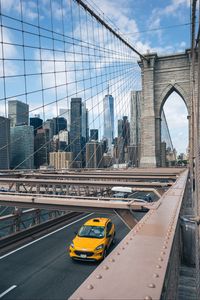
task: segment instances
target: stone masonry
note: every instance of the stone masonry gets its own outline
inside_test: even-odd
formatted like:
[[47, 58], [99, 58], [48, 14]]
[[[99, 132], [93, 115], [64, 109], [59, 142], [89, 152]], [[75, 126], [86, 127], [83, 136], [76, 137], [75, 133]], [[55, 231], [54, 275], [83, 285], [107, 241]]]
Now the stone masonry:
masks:
[[[190, 101], [191, 97], [191, 91], [190, 87], [191, 71], [190, 50], [183, 53], [173, 55], [158, 57], [156, 53], [145, 55], [148, 61], [144, 60], [138, 62], [142, 72], [142, 93], [141, 126], [141, 154], [140, 167], [156, 167], [161, 165], [161, 159], [160, 155], [161, 145], [161, 113], [165, 102], [171, 93], [175, 91], [180, 95], [185, 103], [188, 110], [189, 128], [191, 128], [190, 120], [191, 110], [191, 105]], [[189, 132], [189, 136], [191, 136], [190, 131]]]

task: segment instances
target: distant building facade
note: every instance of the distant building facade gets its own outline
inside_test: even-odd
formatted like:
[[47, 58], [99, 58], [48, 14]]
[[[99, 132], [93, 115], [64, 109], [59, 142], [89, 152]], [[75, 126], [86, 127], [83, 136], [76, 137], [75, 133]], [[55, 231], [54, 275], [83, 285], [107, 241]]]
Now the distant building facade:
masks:
[[101, 143], [100, 143], [97, 141], [92, 140], [86, 144], [86, 168], [101, 168], [103, 165], [103, 160], [102, 162], [103, 155]]
[[50, 162], [50, 166], [54, 167], [56, 169], [67, 169], [71, 167], [73, 155], [71, 152], [63, 152], [57, 151], [59, 152], [50, 152], [50, 159], [49, 157]]
[[85, 167], [86, 161], [86, 143], [88, 142], [89, 138], [88, 118], [88, 111], [86, 107], [86, 103], [84, 102], [82, 102], [82, 108], [81, 125], [82, 129], [81, 130], [81, 139], [82, 157], [82, 167]]
[[43, 165], [48, 165], [49, 161], [49, 153], [50, 149], [49, 136], [49, 131], [48, 129], [40, 128], [42, 129], [38, 129], [36, 134], [34, 138], [34, 164], [35, 168], [38, 168]]
[[10, 119], [0, 116], [0, 170], [7, 169], [11, 168], [10, 167]]
[[70, 139], [71, 151], [73, 154], [73, 167], [76, 168], [81, 168], [82, 166], [82, 99], [80, 98], [72, 98], [71, 101], [71, 122]]
[[98, 129], [91, 129], [90, 132], [90, 140], [93, 140], [98, 141]]
[[50, 130], [49, 131], [49, 139], [51, 140], [53, 138], [54, 132], [54, 123], [53, 119], [47, 119], [43, 124], [43, 128], [46, 129]]
[[53, 126], [54, 130], [53, 134], [55, 135], [59, 133], [59, 131], [67, 129], [67, 120], [63, 117], [56, 117], [52, 119], [53, 121]]
[[34, 128], [34, 135], [36, 135], [38, 129], [41, 129], [43, 124], [43, 120], [41, 119], [39, 115], [35, 115], [35, 116], [30, 118], [30, 126], [33, 126]]
[[128, 152], [130, 155], [129, 154], [129, 159], [132, 165], [135, 166], [139, 166], [140, 157], [141, 131], [141, 119], [142, 99], [142, 91], [132, 91], [131, 94], [131, 109], [130, 128], [130, 147]]
[[24, 125], [20, 125], [22, 126], [11, 127], [11, 158], [11, 168], [24, 169], [33, 169], [34, 165], [34, 130], [33, 126]]
[[68, 109], [60, 108], [59, 111], [59, 115], [60, 117], [64, 117], [67, 121], [67, 130], [70, 131], [71, 121], [71, 113], [70, 109]]
[[128, 150], [127, 148], [130, 144], [130, 124], [127, 116], [123, 116], [123, 118], [119, 120], [118, 121], [118, 136], [119, 137], [115, 138], [114, 149], [114, 156], [116, 160], [116, 163], [120, 163], [120, 164], [128, 161]]
[[105, 96], [103, 100], [104, 121], [104, 138], [107, 139], [108, 145], [108, 151], [111, 151], [111, 146], [113, 142], [114, 136], [114, 99], [111, 94], [110, 96], [109, 94]]
[[12, 127], [20, 125], [28, 125], [29, 123], [29, 105], [20, 101], [16, 100], [12, 100], [8, 101], [8, 117], [10, 120], [10, 126]]
[[61, 151], [70, 152], [70, 141], [69, 134], [68, 130], [61, 130], [58, 134], [53, 136], [52, 145], [53, 152], [54, 151]]

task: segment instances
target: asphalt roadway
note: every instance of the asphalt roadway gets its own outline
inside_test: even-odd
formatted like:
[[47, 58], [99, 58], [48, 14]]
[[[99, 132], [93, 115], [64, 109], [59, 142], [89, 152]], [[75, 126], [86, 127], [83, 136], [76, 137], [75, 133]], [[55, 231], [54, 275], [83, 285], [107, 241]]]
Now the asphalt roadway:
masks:
[[[66, 300], [80, 285], [98, 265], [98, 263], [85, 262], [79, 261], [72, 261], [67, 252], [67, 248], [75, 235], [74, 232], [77, 232], [80, 227], [86, 220], [97, 216], [96, 214], [91, 214], [85, 217], [71, 223], [55, 231], [12, 251], [0, 257], [0, 299], [19, 300]], [[112, 219], [116, 226], [116, 244], [109, 250], [111, 251], [123, 238], [129, 231], [122, 221], [115, 215], [107, 215]], [[105, 216], [103, 215], [98, 214], [98, 216]]]

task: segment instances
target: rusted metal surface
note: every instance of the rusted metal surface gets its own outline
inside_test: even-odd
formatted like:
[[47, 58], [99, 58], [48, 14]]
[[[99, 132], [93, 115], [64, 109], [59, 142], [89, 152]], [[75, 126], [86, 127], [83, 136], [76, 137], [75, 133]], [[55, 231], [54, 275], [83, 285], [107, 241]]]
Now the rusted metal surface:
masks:
[[111, 196], [111, 192], [110, 189], [115, 186], [130, 187], [136, 189], [150, 189], [154, 188], [157, 194], [163, 194], [167, 188], [169, 188], [173, 182], [172, 178], [175, 178], [184, 170], [175, 168], [167, 169], [154, 169], [132, 169], [116, 171], [102, 170], [98, 170], [88, 171], [82, 170], [79, 172], [74, 172], [74, 171], [62, 173], [63, 172], [44, 172], [44, 174], [40, 172], [28, 171], [15, 173], [9, 177], [9, 172], [1, 173], [6, 177], [0, 176], [0, 187], [4, 188], [8, 191], [31, 193], [54, 194], [73, 195], [78, 196], [82, 195], [89, 196]]
[[118, 201], [111, 201], [113, 200], [108, 201], [101, 199], [96, 200], [87, 198], [85, 197], [84, 199], [78, 198], [50, 197], [36, 196], [36, 198], [34, 194], [31, 196], [25, 195], [6, 194], [0, 194], [0, 204], [5, 206], [7, 205], [11, 206], [24, 207], [28, 207], [37, 208], [65, 210], [76, 211], [83, 211], [112, 212], [116, 209], [133, 210], [152, 209], [156, 209], [159, 205], [159, 201], [151, 203], [143, 203], [135, 202], [133, 198], [129, 201], [121, 201], [121, 199]]
[[[19, 175], [13, 174], [12, 178], [35, 178], [42, 179], [40, 178], [50, 179], [54, 178], [59, 179], [57, 178], [68, 179], [84, 179], [88, 180], [95, 179], [99, 180], [103, 178], [103, 179], [116, 180], [116, 179], [122, 181], [128, 180], [132, 181], [137, 179], [142, 180], [144, 179], [149, 180], [160, 180], [161, 175], [157, 174], [151, 175], [142, 175], [122, 172], [120, 173], [113, 173], [111, 174], [107, 172], [100, 174], [96, 172], [97, 173], [91, 174], [84, 173], [76, 174], [70, 174], [72, 173], [66, 174], [47, 174], [33, 173], [21, 174]], [[167, 180], [172, 181], [176, 180], [176, 174], [171, 174], [173, 175], [168, 174], [170, 175], [164, 175], [162, 176], [162, 180]], [[0, 177], [4, 178], [4, 174], [1, 174]]]
[[[139, 199], [136, 198], [127, 198], [105, 197], [97, 196], [99, 197], [89, 196], [91, 197], [85, 196], [73, 196], [73, 197], [70, 195], [56, 195], [56, 198], [65, 199], [77, 199], [81, 200], [85, 199], [89, 200], [93, 200], [116, 201], [136, 201]], [[34, 197], [42, 197], [40, 196], [47, 198], [55, 198], [55, 195], [51, 194], [42, 194], [44, 195], [33, 193], [27, 193], [9, 192], [3, 193], [5, 192], [0, 192], [0, 195], [2, 195], [2, 197], [6, 195], [17, 196], [22, 196], [24, 195]], [[133, 191], [142, 192], [140, 191], [151, 192], [149, 191], [154, 192], [154, 189], [146, 189], [142, 188], [134, 189], [133, 187]], [[154, 193], [158, 196], [161, 197], [159, 193]]]
[[147, 299], [153, 299], [158, 300], [161, 296], [166, 273], [176, 230], [181, 205], [188, 175], [188, 171], [184, 171], [178, 179], [176, 183], [160, 198], [160, 205], [157, 209], [151, 210], [144, 217], [130, 232], [113, 251], [96, 269], [69, 299], [79, 299], [95, 300], [104, 299]]
[[36, 179], [32, 178], [28, 179], [24, 178], [20, 179], [21, 178], [0, 178], [0, 183], [3, 184], [15, 184], [22, 185], [25, 187], [29, 185], [37, 185], [41, 186], [48, 185], [56, 185], [60, 186], [65, 185], [76, 185], [81, 186], [79, 185], [85, 186], [90, 185], [95, 186], [93, 185], [104, 186], [110, 186], [108, 187], [117, 186], [139, 186], [146, 187], [144, 186], [153, 187], [167, 187], [172, 185], [172, 183], [166, 182], [142, 182], [134, 181], [136, 182], [122, 181], [104, 181], [100, 180], [98, 181], [78, 180], [66, 180], [46, 179]]

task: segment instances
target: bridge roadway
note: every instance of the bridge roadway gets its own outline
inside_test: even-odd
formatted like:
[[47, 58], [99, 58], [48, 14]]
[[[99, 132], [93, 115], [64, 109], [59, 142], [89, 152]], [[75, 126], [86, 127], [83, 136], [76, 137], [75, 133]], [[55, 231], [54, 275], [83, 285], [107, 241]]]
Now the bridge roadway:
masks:
[[[15, 250], [11, 253], [0, 257], [0, 268], [1, 272], [0, 289], [0, 296], [6, 292], [7, 292], [1, 299], [6, 300], [63, 300], [68, 298], [80, 285], [98, 265], [97, 263], [79, 262], [73, 262], [68, 255], [66, 249], [74, 237], [74, 232], [88, 219], [97, 215], [93, 214], [82, 220], [69, 224], [60, 230], [43, 238], [33, 237], [33, 242], [29, 244], [22, 246], [21, 250]], [[116, 245], [124, 238], [129, 231], [127, 227], [123, 223], [116, 215], [109, 215], [112, 219], [116, 226]], [[97, 214], [100, 216], [106, 216], [104, 215]], [[14, 288], [9, 291], [10, 287]]]

